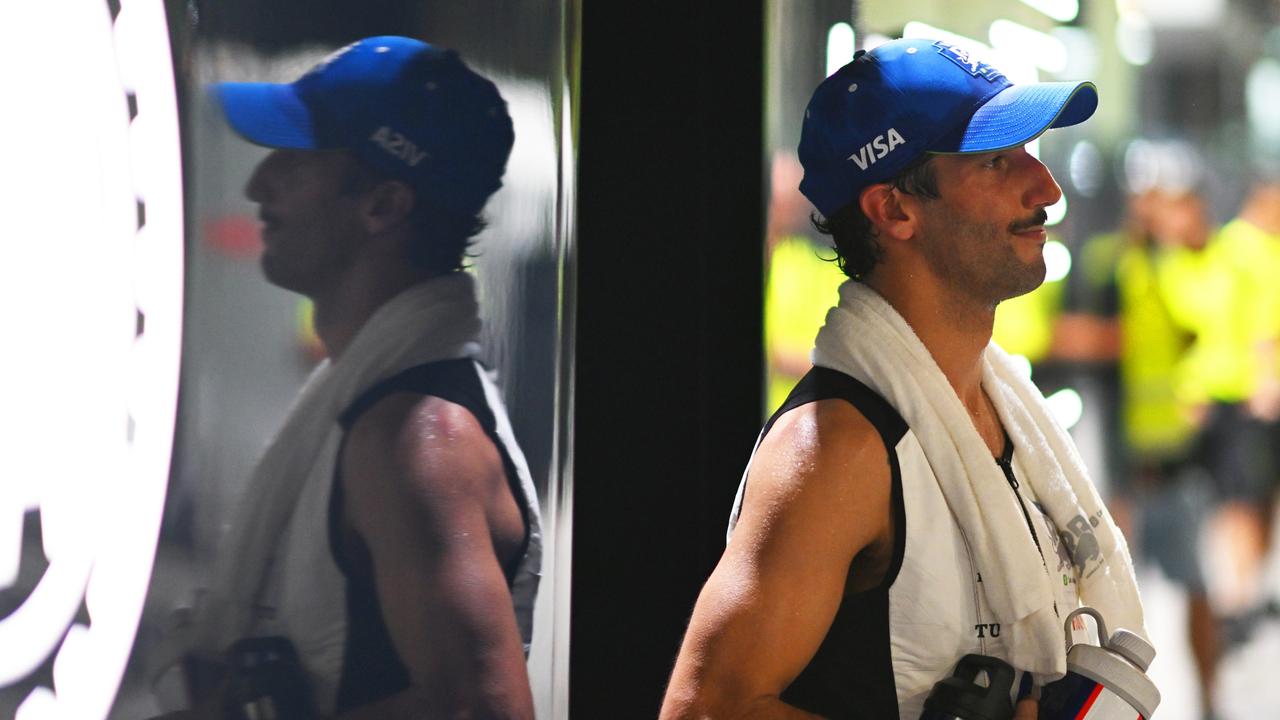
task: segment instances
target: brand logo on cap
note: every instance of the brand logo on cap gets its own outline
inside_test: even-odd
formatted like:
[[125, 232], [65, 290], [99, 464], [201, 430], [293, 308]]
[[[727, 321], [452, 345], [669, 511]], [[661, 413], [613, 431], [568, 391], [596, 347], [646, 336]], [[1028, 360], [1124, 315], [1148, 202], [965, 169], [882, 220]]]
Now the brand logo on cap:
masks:
[[898, 146], [905, 143], [904, 139], [896, 129], [891, 127], [883, 134], [877, 136], [870, 142], [862, 146], [854, 153], [849, 158], [863, 171], [891, 152]]
[[400, 133], [396, 132], [385, 126], [380, 126], [368, 140], [377, 144], [386, 152], [412, 167], [416, 167], [427, 155], [426, 151], [421, 150], [411, 141]]
[[972, 51], [959, 45], [949, 44], [938, 40], [934, 45], [940, 54], [953, 62], [974, 77], [981, 77], [992, 82], [1005, 76], [999, 70], [984, 62], [974, 55]]

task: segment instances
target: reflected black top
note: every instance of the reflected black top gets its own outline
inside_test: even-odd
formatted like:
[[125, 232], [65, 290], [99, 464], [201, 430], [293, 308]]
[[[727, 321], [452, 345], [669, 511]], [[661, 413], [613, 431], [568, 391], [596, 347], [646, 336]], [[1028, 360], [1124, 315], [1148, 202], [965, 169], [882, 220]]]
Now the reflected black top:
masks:
[[[335, 709], [339, 713], [379, 701], [408, 688], [410, 683], [408, 672], [394, 648], [382, 616], [370, 552], [359, 535], [342, 533], [343, 505], [341, 459], [346, 435], [360, 415], [384, 398], [395, 393], [410, 393], [438, 397], [466, 408], [476, 419], [501, 456], [508, 482], [515, 497], [521, 497], [515, 467], [496, 431], [496, 419], [487, 402], [475, 361], [468, 359], [452, 359], [416, 366], [373, 386], [353, 402], [339, 418], [344, 434], [331, 495], [329, 514], [329, 541], [334, 561], [347, 580], [347, 638]], [[524, 546], [504, 569], [509, 587], [528, 543], [528, 508], [520, 503], [525, 522]]]

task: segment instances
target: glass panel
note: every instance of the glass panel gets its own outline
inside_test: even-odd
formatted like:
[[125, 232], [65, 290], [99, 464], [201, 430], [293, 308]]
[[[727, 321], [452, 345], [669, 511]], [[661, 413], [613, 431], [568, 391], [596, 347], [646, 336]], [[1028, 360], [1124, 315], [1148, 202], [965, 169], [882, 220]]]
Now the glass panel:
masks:
[[[331, 52], [362, 36], [396, 32], [456, 50], [466, 63], [497, 86], [512, 119], [516, 137], [500, 188], [484, 209], [485, 227], [470, 248], [468, 266], [481, 306], [480, 358], [494, 375], [541, 507], [543, 560], [527, 666], [538, 716], [550, 717], [565, 703], [567, 615], [552, 608], [557, 586], [567, 589], [566, 512], [563, 398], [569, 394], [565, 326], [572, 312], [564, 275], [569, 245], [573, 150], [570, 122], [568, 4], [562, 0], [399, 3], [281, 2], [83, 2], [74, 10], [33, 0], [7, 4], [0, 15], [7, 62], [34, 68], [15, 81], [40, 114], [8, 113], [0, 134], [6, 160], [1, 198], [12, 236], [24, 237], [4, 267], [5, 319], [29, 351], [6, 354], [0, 379], [9, 419], [1, 428], [6, 464], [0, 474], [0, 716], [102, 718], [148, 718], [166, 709], [169, 681], [154, 682], [172, 627], [209, 578], [257, 462], [323, 354], [309, 299], [265, 282], [260, 265], [262, 242], [258, 206], [245, 197], [246, 183], [267, 152], [232, 133], [207, 86], [220, 81], [290, 82]], [[53, 27], [79, 50], [64, 63], [36, 44]], [[182, 115], [183, 169], [178, 164], [178, 109]], [[32, 143], [48, 133], [78, 142]]]

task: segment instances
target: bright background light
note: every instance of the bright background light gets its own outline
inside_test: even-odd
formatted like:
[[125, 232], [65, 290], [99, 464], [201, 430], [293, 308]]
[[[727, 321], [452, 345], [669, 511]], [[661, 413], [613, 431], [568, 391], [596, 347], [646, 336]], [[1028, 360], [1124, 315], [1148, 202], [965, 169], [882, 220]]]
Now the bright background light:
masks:
[[1117, 0], [1117, 8], [1131, 9], [1141, 12], [1156, 26], [1189, 28], [1210, 27], [1220, 22], [1226, 14], [1227, 0]]
[[1073, 21], [1079, 15], [1079, 5], [1078, 0], [1020, 0], [1026, 5], [1043, 13], [1054, 20], [1065, 23]]
[[830, 29], [827, 36], [826, 57], [826, 76], [830, 76], [843, 66], [851, 61], [856, 48], [855, 35], [852, 26], [847, 23], [841, 22], [834, 24]]
[[1066, 55], [1066, 67], [1058, 74], [1061, 79], [1080, 80], [1093, 80], [1098, 77], [1100, 59], [1096, 35], [1088, 29], [1068, 26], [1058, 26], [1051, 30], [1050, 35], [1063, 45]]
[[1059, 224], [1064, 220], [1068, 210], [1068, 201], [1065, 192], [1056, 203], [1045, 208], [1047, 216], [1046, 222], [1046, 226], [1053, 226]]
[[1126, 148], [1123, 158], [1125, 185], [1131, 193], [1140, 193], [1157, 187], [1174, 194], [1188, 191], [1197, 186], [1203, 175], [1203, 164], [1193, 146], [1181, 141], [1156, 141], [1139, 138], [1131, 142]]
[[1063, 279], [1069, 274], [1072, 264], [1072, 258], [1069, 248], [1061, 242], [1056, 240], [1048, 240], [1043, 249], [1043, 254], [1046, 265], [1046, 282], [1055, 282]]
[[[0, 175], [0, 215], [5, 241], [0, 269], [0, 310], [9, 340], [0, 367], [0, 585], [11, 586], [23, 547], [22, 516], [38, 511], [47, 569], [16, 610], [0, 619], [0, 688], [20, 681], [53, 656], [53, 688], [37, 687], [18, 708], [18, 718], [100, 720], [110, 709], [132, 646], [152, 566], [168, 474], [178, 379], [183, 277], [182, 181], [176, 96], [163, 3], [159, 0], [123, 0], [114, 22], [105, 0], [9, 0], [0, 6], [0, 62], [23, 71], [7, 74], [8, 91], [25, 100], [0, 116], [0, 153], [6, 168]], [[83, 602], [92, 624], [71, 624]], [[137, 118], [131, 121], [128, 92], [136, 94]], [[145, 226], [139, 228], [139, 202], [144, 203]], [[57, 44], [42, 30], [57, 27]]]
[[867, 33], [862, 40], [863, 48], [869, 51], [893, 39], [888, 36], [877, 33]]
[[992, 48], [988, 45], [976, 39], [962, 35], [919, 21], [910, 21], [904, 26], [902, 34], [903, 38], [924, 38], [944, 41], [963, 48], [981, 56], [990, 56]]
[[1075, 389], [1065, 388], [1054, 393], [1046, 398], [1051, 412], [1064, 429], [1070, 430], [1081, 421], [1084, 409], [1082, 396]]
[[1085, 197], [1094, 197], [1102, 187], [1106, 170], [1105, 161], [1101, 152], [1096, 145], [1088, 140], [1080, 140], [1071, 149], [1068, 161], [1068, 171], [1071, 184]]
[[1280, 143], [1280, 61], [1265, 56], [1256, 62], [1247, 74], [1245, 100], [1248, 120], [1250, 128], [1259, 140], [1273, 147]]
[[1062, 73], [1068, 68], [1067, 49], [1061, 40], [1054, 36], [1006, 19], [996, 19], [990, 26], [988, 32], [991, 46], [996, 50], [1009, 55], [1020, 56], [1035, 64], [1040, 69], [1054, 73]]
[[1115, 39], [1118, 51], [1124, 60], [1135, 66], [1141, 66], [1149, 64], [1154, 54], [1155, 37], [1151, 23], [1145, 15], [1133, 10], [1122, 10], [1115, 28]]

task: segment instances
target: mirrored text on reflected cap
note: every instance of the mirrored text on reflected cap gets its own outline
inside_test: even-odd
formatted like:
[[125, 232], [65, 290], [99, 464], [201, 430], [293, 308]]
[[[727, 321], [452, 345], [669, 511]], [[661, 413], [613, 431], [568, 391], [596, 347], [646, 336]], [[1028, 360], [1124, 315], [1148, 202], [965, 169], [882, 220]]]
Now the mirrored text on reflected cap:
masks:
[[334, 52], [293, 83], [219, 83], [213, 89], [232, 128], [252, 143], [274, 148], [311, 149], [348, 149], [375, 168], [432, 195], [453, 208], [466, 213], [480, 212], [489, 196], [499, 188], [515, 136], [506, 105], [494, 84], [467, 67], [455, 52], [402, 36], [382, 36], [363, 39]]

